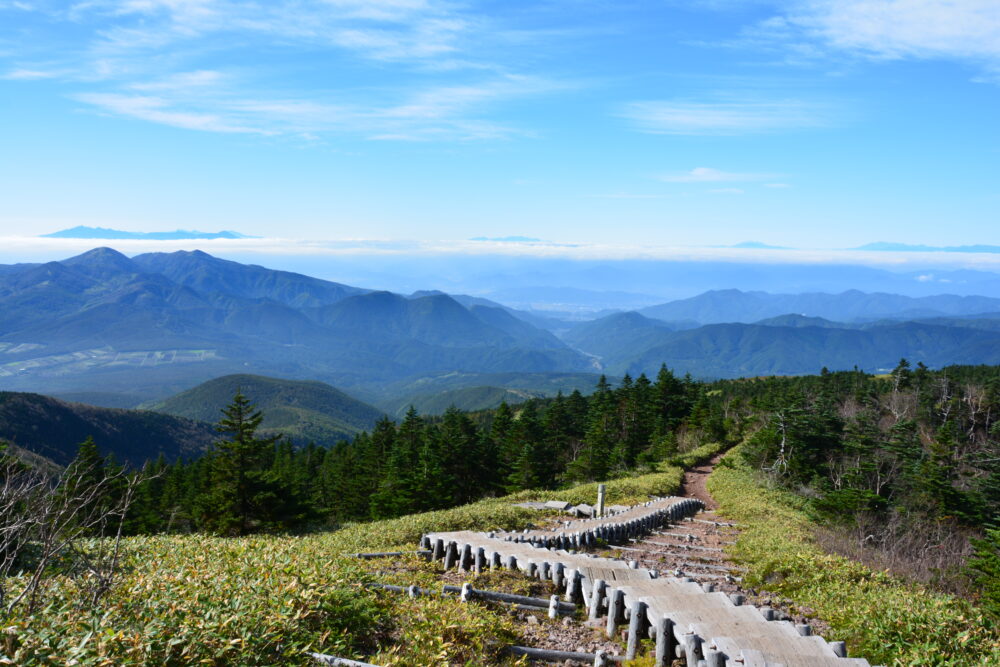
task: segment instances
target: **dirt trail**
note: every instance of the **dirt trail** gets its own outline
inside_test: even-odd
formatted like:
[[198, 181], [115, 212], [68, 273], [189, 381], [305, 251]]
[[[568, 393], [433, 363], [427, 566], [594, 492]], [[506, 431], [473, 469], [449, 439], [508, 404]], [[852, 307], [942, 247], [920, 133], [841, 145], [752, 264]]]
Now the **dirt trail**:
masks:
[[[716, 591], [744, 594], [748, 603], [775, 608], [780, 618], [811, 623], [819, 634], [826, 626], [807, 617], [809, 610], [795, 609], [789, 602], [766, 592], [743, 589], [741, 585], [741, 569], [725, 556], [724, 549], [735, 541], [740, 529], [714, 512], [719, 505], [708, 492], [705, 482], [724, 454], [719, 454], [706, 463], [694, 467], [684, 473], [681, 496], [700, 499], [707, 509], [693, 517], [671, 526], [666, 526], [644, 537], [600, 550], [601, 554], [626, 560], [637, 560], [640, 567], [657, 570], [664, 575], [689, 577], [702, 584], [711, 584]], [[622, 646], [604, 637], [601, 623], [599, 628], [589, 627], [587, 623], [569, 618], [559, 621], [550, 621], [541, 614], [526, 612], [512, 612], [522, 624], [521, 630], [527, 644], [541, 648], [586, 652], [602, 649], [610, 653], [622, 653]]]
[[707, 489], [706, 482], [713, 469], [725, 454], [721, 453], [715, 456], [707, 463], [695, 467], [685, 472], [682, 483], [682, 496], [699, 499], [705, 504], [706, 511], [718, 509], [718, 505]]

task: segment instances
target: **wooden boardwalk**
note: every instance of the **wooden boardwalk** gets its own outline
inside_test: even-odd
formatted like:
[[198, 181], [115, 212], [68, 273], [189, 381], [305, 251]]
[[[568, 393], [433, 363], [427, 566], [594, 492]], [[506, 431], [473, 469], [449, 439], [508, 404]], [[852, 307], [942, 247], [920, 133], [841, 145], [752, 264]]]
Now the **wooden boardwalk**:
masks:
[[558, 588], [566, 590], [566, 600], [585, 604], [590, 620], [602, 618], [609, 637], [615, 635], [620, 625], [629, 624], [627, 658], [635, 657], [639, 639], [650, 637], [655, 639], [657, 665], [669, 665], [674, 657], [684, 658], [689, 667], [735, 665], [746, 667], [869, 667], [867, 660], [846, 658], [843, 642], [828, 643], [821, 637], [811, 636], [808, 626], [796, 626], [789, 622], [768, 620], [770, 610], [740, 605], [740, 597], [709, 592], [689, 578], [659, 577], [656, 570], [638, 568], [637, 563], [598, 557], [577, 551], [603, 540], [608, 543], [623, 542], [696, 513], [704, 507], [699, 500], [664, 497], [611, 516], [562, 523], [551, 530], [536, 530], [517, 533], [479, 533], [467, 531], [427, 534], [421, 544], [432, 552], [432, 558], [443, 560], [446, 568], [456, 567], [474, 572], [502, 567], [519, 570], [530, 576], [552, 580]]

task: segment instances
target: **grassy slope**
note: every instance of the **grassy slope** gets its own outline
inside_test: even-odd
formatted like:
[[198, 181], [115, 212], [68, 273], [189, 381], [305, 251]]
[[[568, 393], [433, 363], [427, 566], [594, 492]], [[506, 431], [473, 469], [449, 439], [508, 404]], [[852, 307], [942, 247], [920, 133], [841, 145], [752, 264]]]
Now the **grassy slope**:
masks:
[[[406, 572], [378, 574], [390, 565], [387, 561], [360, 561], [342, 556], [347, 552], [414, 548], [425, 531], [467, 529], [521, 529], [540, 516], [534, 511], [511, 507], [512, 501], [562, 499], [571, 502], [594, 502], [597, 484], [586, 484], [562, 491], [526, 492], [456, 508], [373, 523], [348, 526], [339, 531], [302, 537], [259, 536], [239, 539], [225, 539], [194, 535], [127, 539], [123, 581], [112, 592], [102, 613], [93, 615], [79, 611], [77, 583], [68, 579], [55, 582], [48, 607], [33, 616], [8, 618], [0, 635], [0, 665], [5, 656], [20, 665], [55, 665], [78, 659], [81, 664], [309, 664], [303, 651], [314, 650], [342, 656], [368, 657], [378, 665], [499, 664], [498, 648], [514, 640], [516, 632], [507, 615], [475, 605], [461, 605], [452, 600], [416, 599], [361, 589], [359, 582], [375, 580], [437, 587], [441, 584], [432, 565], [415, 558], [401, 559], [392, 567]], [[662, 472], [608, 482], [609, 503], [631, 503], [677, 491], [682, 470], [666, 467]]]
[[846, 640], [853, 655], [865, 656], [872, 664], [911, 665], [1000, 665], [1000, 631], [969, 602], [947, 595], [937, 594], [870, 569], [842, 557], [824, 554], [813, 542], [810, 522], [801, 498], [786, 492], [766, 488], [749, 468], [741, 463], [737, 449], [729, 453], [707, 481], [709, 490], [722, 507], [721, 513], [741, 523], [742, 532], [730, 555], [749, 568], [745, 585], [760, 587], [789, 597], [797, 604], [815, 610], [816, 615], [830, 623], [832, 631], [827, 638]]

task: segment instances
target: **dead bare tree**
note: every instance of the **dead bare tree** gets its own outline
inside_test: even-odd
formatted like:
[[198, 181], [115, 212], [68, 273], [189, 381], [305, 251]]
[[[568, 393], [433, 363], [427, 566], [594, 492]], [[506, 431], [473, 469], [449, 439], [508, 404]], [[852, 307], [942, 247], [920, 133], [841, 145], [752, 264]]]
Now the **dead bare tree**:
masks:
[[143, 472], [131, 473], [124, 469], [110, 471], [91, 465], [72, 464], [53, 478], [23, 465], [13, 458], [0, 455], [0, 600], [0, 616], [8, 616], [21, 605], [30, 614], [39, 607], [54, 574], [84, 577], [88, 594], [85, 602], [95, 606], [113, 585], [119, 572], [124, 523], [138, 487], [145, 479]]

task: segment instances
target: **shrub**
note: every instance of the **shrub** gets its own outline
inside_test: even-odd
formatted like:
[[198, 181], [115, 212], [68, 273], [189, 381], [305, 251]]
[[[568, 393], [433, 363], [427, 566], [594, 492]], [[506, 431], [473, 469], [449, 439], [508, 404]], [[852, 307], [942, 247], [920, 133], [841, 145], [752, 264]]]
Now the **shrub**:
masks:
[[873, 663], [900, 665], [1000, 665], [1000, 633], [995, 623], [979, 608], [964, 599], [932, 592], [922, 586], [908, 583], [845, 558], [824, 553], [815, 545], [807, 500], [785, 491], [768, 488], [743, 460], [737, 448], [723, 459], [726, 463], [717, 467], [708, 480], [708, 488], [722, 508], [719, 512], [739, 522], [742, 532], [730, 552], [735, 561], [747, 567], [744, 585], [764, 588], [788, 597], [798, 605], [809, 608], [831, 625], [830, 639], [847, 640], [853, 654], [863, 656]]

